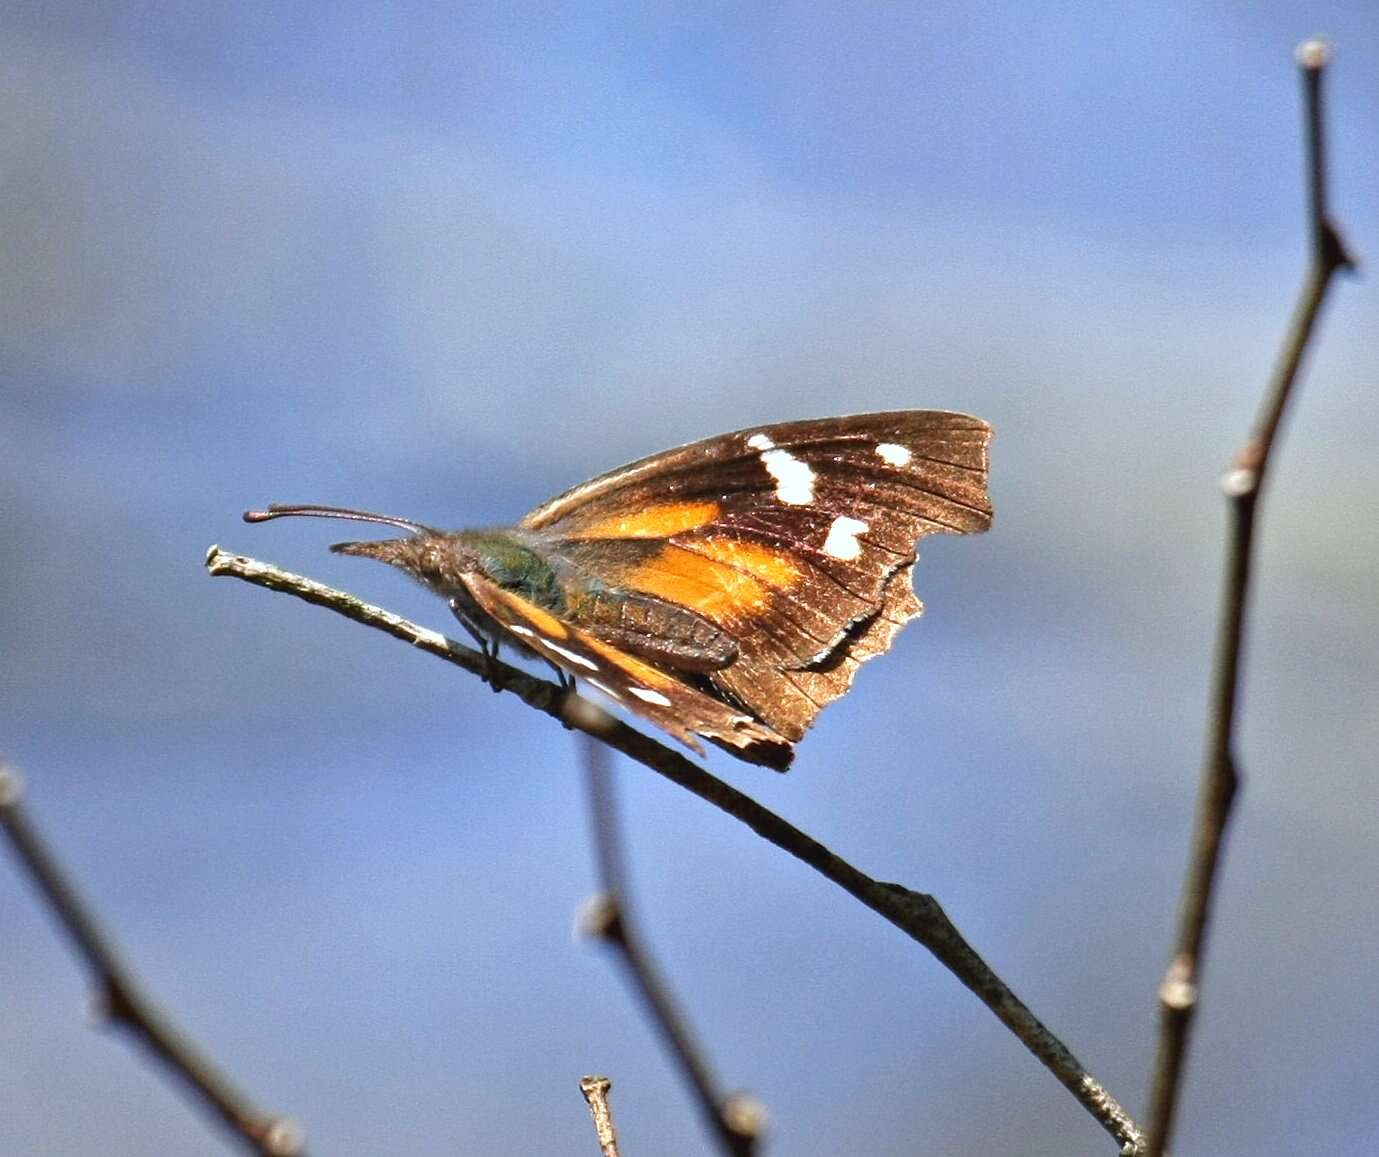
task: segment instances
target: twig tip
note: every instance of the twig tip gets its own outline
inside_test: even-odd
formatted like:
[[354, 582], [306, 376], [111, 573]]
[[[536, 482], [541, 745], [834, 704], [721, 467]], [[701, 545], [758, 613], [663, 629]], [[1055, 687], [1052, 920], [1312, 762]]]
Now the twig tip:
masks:
[[579, 1083], [580, 1090], [590, 1110], [601, 1151], [605, 1157], [618, 1157], [618, 1145], [609, 1102], [609, 1094], [612, 1082], [605, 1075], [590, 1075], [582, 1078]]
[[769, 1123], [769, 1116], [763, 1104], [749, 1093], [739, 1091], [731, 1094], [726, 1098], [721, 1108], [721, 1116], [726, 1126], [737, 1136], [749, 1139], [759, 1138]]
[[262, 1133], [262, 1144], [265, 1151], [275, 1157], [299, 1157], [305, 1146], [305, 1133], [299, 1123], [290, 1117], [278, 1117], [268, 1122]]
[[1327, 66], [1333, 53], [1333, 44], [1327, 37], [1315, 36], [1301, 42], [1296, 48], [1294, 54], [1298, 66], [1308, 71], [1316, 72]]
[[594, 1097], [605, 1094], [611, 1089], [611, 1081], [608, 1077], [596, 1074], [582, 1077], [579, 1083], [580, 1090], [587, 1101]]

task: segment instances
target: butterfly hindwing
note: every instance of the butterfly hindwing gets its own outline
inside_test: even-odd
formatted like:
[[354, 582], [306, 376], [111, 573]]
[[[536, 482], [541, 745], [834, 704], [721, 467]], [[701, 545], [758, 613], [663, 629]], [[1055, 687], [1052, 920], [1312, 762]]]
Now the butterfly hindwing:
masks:
[[715, 691], [745, 708], [790, 743], [799, 739], [823, 706], [847, 690], [860, 663], [886, 650], [902, 624], [921, 611], [910, 584], [916, 539], [930, 532], [962, 533], [986, 529], [991, 518], [986, 489], [987, 424], [965, 415], [928, 411], [898, 411], [748, 428], [643, 459], [570, 490], [529, 514], [520, 527], [537, 533], [575, 571], [688, 608], [730, 634], [738, 646], [737, 660], [707, 677]]
[[781, 736], [745, 712], [551, 614], [511, 590], [502, 587], [480, 574], [469, 574], [464, 584], [480, 608], [526, 647], [638, 715], [643, 716], [698, 753], [704, 751], [694, 736], [702, 735], [744, 759], [783, 770], [791, 760], [791, 745]]

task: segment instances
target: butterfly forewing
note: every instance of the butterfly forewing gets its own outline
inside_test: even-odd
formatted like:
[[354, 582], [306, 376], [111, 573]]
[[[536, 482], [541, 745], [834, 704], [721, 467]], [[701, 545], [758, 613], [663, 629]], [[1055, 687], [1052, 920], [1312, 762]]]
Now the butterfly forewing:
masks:
[[922, 609], [909, 586], [916, 539], [930, 532], [962, 533], [986, 529], [991, 518], [986, 489], [987, 424], [965, 415], [928, 411], [897, 411], [748, 428], [643, 459], [574, 488], [532, 512], [520, 525], [539, 534], [577, 570], [691, 609], [731, 634], [739, 648], [738, 660], [708, 676], [714, 691], [742, 706], [791, 743], [798, 739], [824, 705], [846, 691], [861, 662], [888, 649], [898, 628]]
[[985, 422], [967, 415], [942, 411], [892, 411], [754, 427], [710, 438], [644, 458], [578, 485], [529, 512], [520, 525], [527, 530], [557, 527], [565, 534], [578, 533], [581, 526], [601, 521], [621, 510], [631, 513], [700, 496], [714, 501], [728, 490], [774, 493], [780, 482], [764, 468], [762, 455], [775, 448], [817, 464], [831, 453], [869, 455], [888, 465], [905, 458], [896, 468], [926, 489], [925, 478], [947, 475], [946, 486], [953, 500], [976, 508], [988, 522], [991, 513], [985, 494], [986, 450], [991, 430]]

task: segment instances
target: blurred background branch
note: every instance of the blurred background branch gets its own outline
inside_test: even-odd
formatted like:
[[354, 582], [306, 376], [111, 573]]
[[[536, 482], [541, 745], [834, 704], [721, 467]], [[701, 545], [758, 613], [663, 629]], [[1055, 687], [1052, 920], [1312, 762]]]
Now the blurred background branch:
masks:
[[1200, 995], [1203, 953], [1224, 837], [1239, 783], [1235, 749], [1237, 711], [1259, 499], [1281, 421], [1333, 276], [1354, 264], [1328, 212], [1322, 84], [1331, 49], [1324, 41], [1308, 40], [1295, 53], [1303, 84], [1311, 262], [1255, 425], [1221, 483], [1230, 507], [1227, 555], [1200, 791], [1190, 857], [1185, 878], [1174, 954], [1160, 987], [1160, 1026], [1148, 1118], [1151, 1154], [1156, 1157], [1166, 1151], [1171, 1141], [1192, 1021]]
[[765, 1114], [755, 1099], [744, 1093], [723, 1094], [714, 1077], [708, 1062], [656, 965], [630, 907], [627, 873], [608, 747], [595, 738], [586, 734], [581, 744], [594, 845], [601, 891], [587, 902], [580, 924], [584, 931], [608, 944], [620, 960], [648, 1018], [652, 1021], [695, 1096], [702, 1114], [727, 1157], [750, 1157], [754, 1153]]
[[140, 988], [29, 817], [22, 802], [23, 785], [17, 771], [0, 762], [0, 827], [38, 894], [67, 935], [74, 950], [88, 968], [95, 988], [94, 1011], [102, 1020], [124, 1030], [151, 1057], [159, 1062], [250, 1151], [265, 1157], [301, 1157], [303, 1150], [302, 1132], [292, 1119], [263, 1113], [231, 1085], [152, 1002]]

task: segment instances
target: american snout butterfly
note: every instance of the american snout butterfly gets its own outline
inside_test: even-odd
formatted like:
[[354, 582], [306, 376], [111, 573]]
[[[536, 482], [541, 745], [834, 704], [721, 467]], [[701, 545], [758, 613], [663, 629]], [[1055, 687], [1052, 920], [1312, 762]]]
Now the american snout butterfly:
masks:
[[243, 515], [250, 523], [288, 516], [328, 517], [387, 524], [409, 532], [404, 538], [334, 544], [335, 552], [371, 557], [400, 568], [440, 595], [490, 655], [504, 642], [542, 658], [702, 753], [695, 736], [706, 738], [742, 759], [784, 771], [799, 740], [824, 706], [848, 690], [861, 663], [888, 650], [898, 629], [923, 610], [910, 585], [917, 538], [927, 534], [983, 532], [992, 520], [987, 488], [988, 424], [970, 416], [940, 411], [893, 411], [752, 427], [653, 455], [581, 484], [540, 506], [511, 528], [445, 532], [410, 520], [329, 506], [277, 505]]

